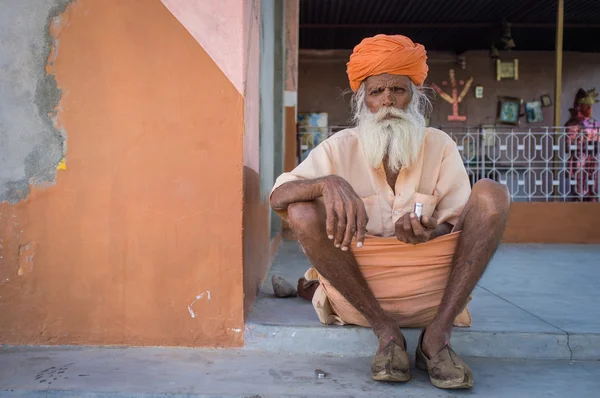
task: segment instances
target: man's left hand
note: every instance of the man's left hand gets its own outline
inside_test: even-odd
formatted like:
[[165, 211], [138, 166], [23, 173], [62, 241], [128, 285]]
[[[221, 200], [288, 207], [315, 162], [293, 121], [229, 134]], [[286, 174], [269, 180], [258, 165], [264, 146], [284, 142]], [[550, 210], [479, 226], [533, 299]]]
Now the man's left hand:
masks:
[[429, 241], [431, 238], [438, 225], [437, 219], [433, 218], [434, 217], [423, 216], [420, 222], [415, 213], [406, 213], [395, 222], [395, 232], [397, 239], [403, 242], [414, 244], [423, 243]]

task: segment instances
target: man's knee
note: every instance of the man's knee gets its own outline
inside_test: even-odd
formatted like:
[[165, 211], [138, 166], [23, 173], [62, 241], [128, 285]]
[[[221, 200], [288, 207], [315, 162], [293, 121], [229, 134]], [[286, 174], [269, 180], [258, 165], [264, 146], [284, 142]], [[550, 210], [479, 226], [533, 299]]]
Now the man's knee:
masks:
[[511, 200], [508, 188], [504, 185], [489, 179], [482, 179], [473, 186], [472, 195], [480, 211], [482, 211], [489, 216], [493, 216], [508, 215]]
[[320, 213], [318, 205], [315, 201], [310, 202], [299, 202], [293, 203], [288, 206], [288, 215], [289, 223], [292, 229], [297, 232], [307, 232], [316, 231], [320, 226], [321, 222], [320, 217]]

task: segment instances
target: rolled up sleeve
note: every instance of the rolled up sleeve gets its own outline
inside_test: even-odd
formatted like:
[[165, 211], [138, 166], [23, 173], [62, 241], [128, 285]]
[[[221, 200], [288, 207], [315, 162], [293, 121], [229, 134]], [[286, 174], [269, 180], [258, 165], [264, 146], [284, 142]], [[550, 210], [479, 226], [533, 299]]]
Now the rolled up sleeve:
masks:
[[[333, 169], [328, 150], [327, 142], [325, 141], [313, 149], [304, 161], [299, 164], [293, 171], [281, 174], [276, 180], [271, 192], [271, 196], [276, 189], [291, 181], [316, 179], [333, 174]], [[274, 210], [279, 216], [285, 220], [287, 220], [287, 211], [282, 211]]]
[[445, 155], [441, 165], [438, 181], [436, 187], [437, 194], [439, 195], [439, 200], [433, 215], [440, 224], [447, 222], [455, 226], [470, 196], [471, 190], [471, 185], [462, 160], [455, 143], [453, 142], [446, 147]]

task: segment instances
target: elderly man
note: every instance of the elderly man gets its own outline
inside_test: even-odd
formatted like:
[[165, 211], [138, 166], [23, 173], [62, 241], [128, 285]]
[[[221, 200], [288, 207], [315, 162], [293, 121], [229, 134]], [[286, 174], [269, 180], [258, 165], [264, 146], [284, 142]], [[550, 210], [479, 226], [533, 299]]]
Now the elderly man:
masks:
[[[355, 127], [337, 133], [312, 150], [308, 158], [294, 170], [279, 177], [271, 194], [271, 205], [290, 225], [313, 267], [306, 274], [307, 280], [319, 280], [312, 300], [321, 321], [330, 324], [353, 324], [371, 327], [380, 342], [371, 367], [374, 380], [403, 382], [411, 379], [406, 343], [399, 327], [424, 327], [416, 351], [416, 367], [428, 372], [432, 384], [441, 388], [470, 388], [473, 384], [473, 373], [449, 345], [453, 325], [470, 326], [470, 316], [466, 307], [471, 293], [499, 244], [506, 222], [510, 205], [510, 198], [506, 187], [489, 180], [483, 180], [471, 187], [455, 143], [444, 132], [426, 127], [424, 115], [429, 103], [421, 88], [428, 71], [425, 48], [403, 36], [378, 35], [362, 41], [354, 50], [347, 65], [347, 71], [352, 89]], [[416, 204], [422, 211], [421, 218], [415, 211]]]

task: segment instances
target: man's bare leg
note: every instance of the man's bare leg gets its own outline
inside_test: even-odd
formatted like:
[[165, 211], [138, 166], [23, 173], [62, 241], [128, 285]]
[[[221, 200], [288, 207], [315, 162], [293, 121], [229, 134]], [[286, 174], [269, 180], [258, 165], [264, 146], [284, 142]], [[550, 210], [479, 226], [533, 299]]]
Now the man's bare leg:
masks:
[[379, 340], [379, 351], [393, 339], [396, 344], [405, 349], [403, 336], [395, 321], [384, 312], [369, 287], [361, 272], [353, 255], [350, 251], [343, 251], [335, 247], [333, 241], [328, 239], [325, 226], [326, 214], [324, 206], [319, 201], [297, 202], [288, 206], [289, 223], [297, 238], [315, 269], [333, 285], [347, 301], [351, 304], [366, 318]]
[[506, 187], [491, 180], [481, 180], [474, 185], [470, 198], [454, 229], [462, 231], [453, 260], [447, 286], [437, 314], [431, 324], [427, 327], [422, 346], [424, 353], [429, 357], [436, 354], [449, 342], [454, 320], [459, 313], [463, 310], [472, 291], [488, 265], [500, 242], [507, 222], [510, 205], [510, 197]]

